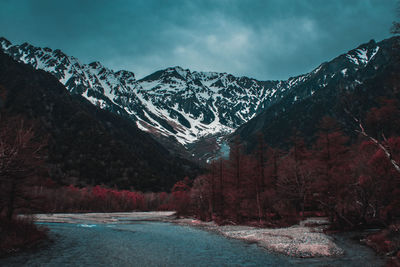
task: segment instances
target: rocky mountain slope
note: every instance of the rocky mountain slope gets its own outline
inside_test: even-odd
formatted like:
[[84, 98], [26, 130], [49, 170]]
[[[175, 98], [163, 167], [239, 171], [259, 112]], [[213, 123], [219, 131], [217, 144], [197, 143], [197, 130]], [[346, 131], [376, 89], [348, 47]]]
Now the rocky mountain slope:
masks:
[[[245, 77], [238, 77], [225, 73], [189, 71], [176, 66], [158, 71], [138, 81], [132, 71], [114, 71], [105, 67], [99, 61], [84, 65], [76, 58], [65, 54], [59, 50], [35, 47], [29, 44], [13, 45], [2, 37], [0, 43], [3, 50], [17, 60], [31, 65], [37, 69], [42, 69], [54, 75], [73, 94], [80, 94], [97, 106], [133, 120], [139, 128], [152, 134], [157, 137], [165, 137], [176, 140], [187, 147], [203, 138], [212, 135], [227, 135], [256, 116], [278, 103], [286, 102], [280, 109], [287, 109], [290, 105], [298, 103], [327, 88], [354, 88], [363, 82], [388, 63], [386, 40], [380, 43], [371, 41], [329, 62], [324, 63], [309, 73], [291, 78], [285, 81], [260, 81]], [[274, 108], [274, 113], [278, 112], [280, 108]]]
[[[297, 133], [304, 137], [306, 141], [312, 142], [317, 132], [321, 119], [325, 116], [331, 116], [341, 122], [344, 131], [351, 135], [355, 135], [354, 129], [358, 126], [354, 125], [353, 116], [363, 119], [370, 108], [379, 105], [383, 98], [400, 99], [399, 89], [400, 81], [400, 37], [394, 37], [378, 42], [371, 41], [336, 58], [329, 62], [322, 64], [307, 81], [298, 86], [279, 101], [263, 111], [259, 115], [237, 129], [235, 135], [240, 136], [250, 150], [256, 146], [257, 135], [262, 134], [266, 142], [272, 146], [287, 147], [290, 142], [290, 137]], [[345, 110], [351, 110], [351, 116]]]
[[132, 120], [98, 108], [79, 95], [68, 93], [65, 88], [55, 77], [44, 71], [35, 69], [28, 65], [15, 62], [11, 57], [0, 51], [0, 114], [2, 118], [6, 116], [21, 116], [26, 119], [36, 122], [38, 136], [45, 137], [48, 141], [47, 158], [46, 162], [51, 178], [65, 184], [88, 185], [104, 184], [108, 186], [116, 186], [120, 188], [150, 191], [170, 190], [175, 182], [182, 179], [186, 176], [194, 176], [198, 166], [186, 160], [173, 155], [148, 134], [138, 129]]

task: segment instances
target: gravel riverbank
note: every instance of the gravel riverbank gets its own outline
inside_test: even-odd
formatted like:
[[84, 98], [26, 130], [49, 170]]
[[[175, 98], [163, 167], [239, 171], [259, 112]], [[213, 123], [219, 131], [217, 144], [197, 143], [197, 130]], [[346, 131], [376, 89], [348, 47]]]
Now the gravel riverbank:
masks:
[[219, 226], [212, 222], [204, 222], [193, 219], [178, 219], [174, 222], [183, 225], [197, 226], [205, 229], [219, 233], [227, 237], [253, 242], [271, 251], [285, 254], [290, 256], [303, 258], [314, 257], [340, 256], [345, 252], [336, 245], [331, 237], [323, 233], [323, 229], [328, 223], [325, 218], [309, 218], [299, 224], [285, 228], [278, 228], [274, 229], [235, 225]]

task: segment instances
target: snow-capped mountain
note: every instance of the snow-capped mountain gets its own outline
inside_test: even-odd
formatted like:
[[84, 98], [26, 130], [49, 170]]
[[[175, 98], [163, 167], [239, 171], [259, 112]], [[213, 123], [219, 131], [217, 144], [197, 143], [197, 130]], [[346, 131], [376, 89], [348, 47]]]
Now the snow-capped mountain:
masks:
[[[363, 82], [364, 76], [358, 75], [360, 71], [370, 65], [382, 51], [376, 43], [372, 41], [340, 57], [344, 59], [336, 63], [324, 63], [310, 73], [291, 78], [285, 81], [260, 81], [245, 77], [238, 77], [225, 73], [191, 71], [180, 67], [174, 67], [158, 71], [138, 81], [132, 72], [123, 70], [114, 71], [105, 67], [99, 62], [83, 64], [76, 58], [65, 54], [59, 50], [35, 47], [27, 43], [19, 45], [13, 45], [5, 39], [1, 37], [0, 44], [3, 50], [17, 60], [49, 72], [59, 79], [72, 94], [80, 94], [96, 105], [103, 109], [107, 109], [124, 116], [128, 116], [135, 121], [138, 127], [157, 136], [175, 137], [177, 141], [184, 145], [192, 143], [203, 137], [210, 135], [231, 133], [240, 126], [283, 98], [291, 95], [293, 102], [312, 96], [316, 91], [338, 81], [345, 81], [345, 87], [352, 87]], [[377, 68], [385, 62], [380, 62], [373, 65]]]
[[117, 186], [122, 189], [133, 189], [148, 192], [167, 191], [178, 181], [186, 177], [195, 177], [200, 171], [196, 163], [191, 162], [188, 158], [169, 151], [149, 134], [138, 129], [134, 121], [98, 108], [78, 95], [71, 95], [59, 81], [52, 75], [41, 70], [36, 70], [27, 65], [17, 62], [0, 50], [0, 96], [1, 120], [14, 121], [16, 116], [20, 116], [29, 122], [33, 118], [38, 142], [46, 142], [46, 149], [42, 150], [41, 156], [46, 160], [46, 171], [53, 181], [63, 184], [72, 184], [80, 186], [103, 184], [111, 188]]
[[335, 58], [331, 61], [322, 64], [314, 71], [302, 77], [297, 86], [281, 98], [279, 102], [270, 106], [248, 122], [238, 128], [235, 132], [246, 145], [249, 150], [255, 148], [261, 133], [268, 144], [275, 147], [288, 147], [291, 138], [294, 134], [302, 136], [307, 142], [312, 143], [319, 128], [321, 120], [325, 116], [333, 117], [340, 122], [345, 132], [350, 136], [354, 136], [354, 119], [344, 110], [351, 110], [353, 115], [359, 118], [365, 118], [366, 112], [372, 108], [380, 105], [382, 99], [393, 99], [398, 98], [398, 75], [400, 67], [399, 55], [400, 43], [400, 37], [393, 37], [377, 43], [372, 41]]

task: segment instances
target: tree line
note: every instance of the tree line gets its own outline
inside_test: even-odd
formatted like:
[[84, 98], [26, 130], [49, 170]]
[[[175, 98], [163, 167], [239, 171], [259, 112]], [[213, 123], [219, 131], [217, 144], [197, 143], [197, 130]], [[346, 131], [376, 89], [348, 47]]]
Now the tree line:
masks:
[[1, 162], [0, 167], [1, 194], [0, 201], [0, 214], [10, 220], [16, 212], [129, 211], [136, 210], [177, 210], [179, 215], [192, 215], [204, 220], [213, 220], [219, 223], [255, 223], [266, 226], [291, 225], [307, 215], [326, 215], [337, 226], [343, 228], [353, 228], [362, 225], [373, 225], [386, 226], [400, 218], [400, 173], [398, 167], [400, 160], [400, 112], [397, 101], [390, 99], [385, 99], [381, 106], [371, 109], [363, 121], [355, 118], [353, 128], [360, 134], [356, 140], [352, 140], [344, 134], [342, 125], [331, 117], [325, 117], [321, 122], [313, 144], [306, 144], [301, 136], [295, 131], [291, 140], [291, 147], [286, 150], [270, 147], [260, 134], [257, 148], [250, 154], [246, 153], [244, 145], [237, 138], [233, 141], [228, 159], [218, 159], [209, 164], [207, 173], [200, 175], [193, 180], [187, 178], [176, 183], [169, 193], [144, 193], [132, 190], [120, 190], [99, 185], [95, 186], [77, 187], [73, 185], [62, 186], [55, 183], [46, 175], [43, 152], [46, 148], [45, 139], [34, 136], [34, 127], [20, 118], [12, 118], [2, 121], [0, 149]]
[[[260, 135], [257, 148], [250, 154], [245, 154], [245, 147], [236, 138], [231, 147], [229, 159], [218, 159], [210, 164], [208, 173], [198, 176], [190, 187], [181, 192], [186, 198], [182, 197], [184, 205], [177, 210], [182, 214], [193, 214], [203, 220], [213, 220], [223, 223], [256, 223], [262, 225], [291, 225], [307, 215], [325, 215], [339, 228], [352, 228], [369, 225], [386, 226], [400, 218], [400, 172], [398, 168], [400, 160], [400, 138], [398, 134], [400, 125], [400, 111], [396, 100], [382, 100], [382, 105], [369, 111], [365, 120], [365, 126], [359, 119], [355, 120], [354, 130], [360, 134], [356, 140], [352, 140], [344, 134], [342, 125], [331, 117], [325, 117], [321, 122], [313, 145], [306, 145], [302, 137], [295, 132], [292, 138], [290, 149], [284, 150], [270, 147]], [[190, 206], [186, 203], [190, 198]]]

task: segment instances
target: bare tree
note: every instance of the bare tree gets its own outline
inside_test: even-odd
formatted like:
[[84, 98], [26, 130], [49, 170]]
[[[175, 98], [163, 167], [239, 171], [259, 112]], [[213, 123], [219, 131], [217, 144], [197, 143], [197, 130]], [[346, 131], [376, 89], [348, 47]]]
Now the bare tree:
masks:
[[356, 132], [367, 138], [374, 143], [377, 147], [383, 151], [385, 155], [389, 160], [398, 173], [400, 173], [400, 166], [399, 162], [396, 161], [393, 156], [392, 150], [388, 143], [389, 143], [384, 133], [382, 133], [382, 141], [378, 139], [367, 133], [363, 124], [360, 119], [357, 118], [351, 114], [348, 110], [349, 109], [345, 109], [346, 113], [350, 115], [357, 124], [358, 128], [359, 129], [355, 129]]
[[0, 201], [0, 215], [4, 212], [7, 218], [11, 219], [16, 209], [25, 209], [32, 205], [31, 187], [36, 184], [36, 179], [40, 169], [43, 165], [43, 161], [40, 155], [44, 148], [44, 141], [38, 141], [38, 137], [35, 134], [33, 126], [20, 117], [15, 117], [4, 119], [4, 115], [0, 122], [0, 188], [1, 192]]

